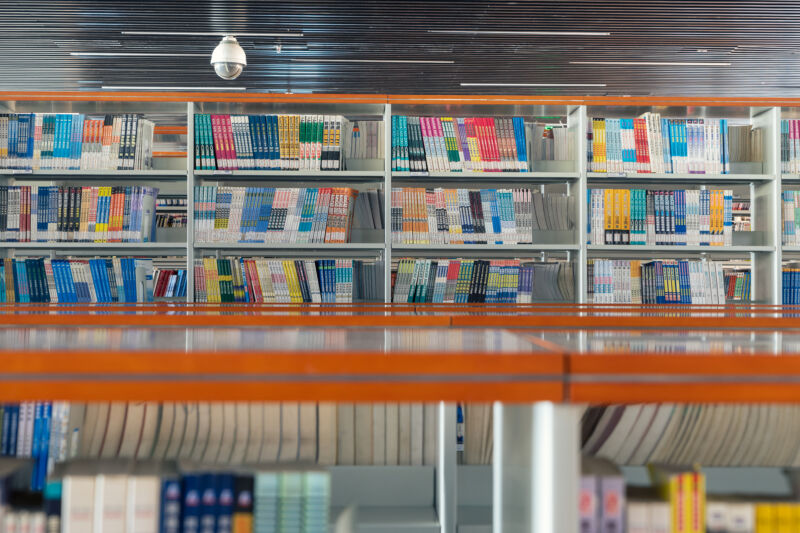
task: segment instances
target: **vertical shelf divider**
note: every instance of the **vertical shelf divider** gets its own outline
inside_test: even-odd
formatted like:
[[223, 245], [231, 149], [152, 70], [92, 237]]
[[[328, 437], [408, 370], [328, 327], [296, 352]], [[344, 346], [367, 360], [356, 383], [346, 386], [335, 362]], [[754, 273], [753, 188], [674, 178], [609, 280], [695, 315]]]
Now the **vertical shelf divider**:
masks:
[[190, 303], [194, 302], [194, 292], [195, 288], [194, 273], [194, 219], [195, 215], [194, 211], [195, 207], [194, 202], [194, 164], [195, 160], [194, 155], [195, 148], [194, 143], [194, 103], [190, 101], [187, 105], [187, 130], [186, 169], [187, 173], [185, 182], [187, 199], [187, 216], [186, 221], [187, 225], [186, 236], [187, 300]]
[[384, 303], [391, 303], [392, 299], [391, 289], [392, 243], [391, 204], [392, 174], [391, 161], [392, 134], [391, 127], [391, 104], [386, 103], [384, 107], [384, 180], [383, 184], [384, 192], [384, 251], [383, 255], [384, 263]]

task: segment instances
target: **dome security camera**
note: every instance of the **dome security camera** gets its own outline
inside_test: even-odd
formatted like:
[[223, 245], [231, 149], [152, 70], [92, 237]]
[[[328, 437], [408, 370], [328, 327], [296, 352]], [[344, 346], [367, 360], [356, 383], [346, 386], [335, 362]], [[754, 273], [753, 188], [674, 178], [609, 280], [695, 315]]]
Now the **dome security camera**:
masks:
[[210, 61], [219, 77], [226, 80], [234, 80], [242, 73], [247, 63], [245, 53], [234, 36], [226, 35], [213, 51]]

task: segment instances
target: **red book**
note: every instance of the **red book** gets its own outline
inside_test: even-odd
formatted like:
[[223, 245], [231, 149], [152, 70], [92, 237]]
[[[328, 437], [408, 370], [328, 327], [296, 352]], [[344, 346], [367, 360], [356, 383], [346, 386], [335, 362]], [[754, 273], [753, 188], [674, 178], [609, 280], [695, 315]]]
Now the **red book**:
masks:
[[647, 138], [647, 127], [646, 120], [642, 118], [634, 119], [634, 127], [636, 139], [637, 172], [644, 173], [650, 172], [650, 165], [649, 150]]
[[212, 136], [213, 138], [214, 148], [216, 156], [216, 165], [218, 169], [223, 169], [227, 168], [225, 161], [227, 156], [224, 147], [224, 145], [221, 124], [221, 115], [211, 115]]
[[490, 117], [485, 120], [487, 121], [488, 135], [493, 155], [494, 167], [494, 171], [502, 171], [503, 167], [502, 162], [504, 158], [503, 154], [504, 154], [502, 134], [500, 129], [496, 126], [494, 118]]
[[230, 115], [223, 115], [223, 123], [225, 130], [226, 146], [228, 162], [228, 168], [234, 170], [238, 169], [237, 158], [233, 136], [231, 120]]

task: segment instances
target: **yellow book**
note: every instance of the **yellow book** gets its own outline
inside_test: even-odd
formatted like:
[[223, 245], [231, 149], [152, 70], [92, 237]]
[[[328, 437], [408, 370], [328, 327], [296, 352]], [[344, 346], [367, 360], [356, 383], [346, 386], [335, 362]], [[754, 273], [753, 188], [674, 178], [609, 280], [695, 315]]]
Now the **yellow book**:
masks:
[[608, 172], [607, 155], [606, 129], [606, 123], [604, 118], [600, 124], [600, 143], [601, 163], [603, 171]]
[[630, 189], [621, 189], [621, 223], [622, 243], [627, 245], [630, 241]]
[[232, 523], [232, 533], [253, 533], [253, 515], [250, 513], [234, 513]]
[[683, 517], [682, 521], [683, 529], [680, 533], [696, 533], [693, 527], [694, 521], [694, 516], [693, 514], [695, 509], [694, 500], [694, 478], [692, 473], [683, 473], [679, 475], [682, 486], [681, 490], [682, 500], [682, 507]]
[[216, 303], [214, 292], [213, 283], [213, 276], [210, 263], [211, 258], [203, 258], [203, 272], [205, 281], [206, 293], [206, 302], [211, 303]]
[[793, 529], [793, 505], [788, 503], [780, 503], [775, 506], [775, 521], [777, 526], [776, 533], [794, 533], [798, 530]]
[[[111, 187], [100, 187], [100, 191], [98, 197], [98, 210], [96, 228], [97, 238], [95, 242], [108, 242], [108, 233], [110, 213]], [[99, 207], [100, 205], [104, 206], [101, 210]]]
[[791, 531], [796, 532], [800, 532], [800, 504], [791, 504], [791, 511], [792, 515], [791, 522]]
[[693, 533], [705, 533], [706, 511], [706, 485], [705, 474], [698, 472], [694, 472], [688, 475], [693, 476], [693, 520], [692, 524], [693, 529]]
[[621, 236], [622, 232], [622, 190], [616, 188], [613, 192], [613, 206], [614, 210], [613, 219], [613, 244], [621, 244], [622, 240]]
[[284, 271], [287, 277], [287, 283], [289, 287], [290, 298], [292, 303], [302, 303], [303, 301], [301, 288], [300, 287], [294, 262], [289, 260], [283, 262]]
[[756, 526], [755, 533], [775, 533], [777, 522], [777, 514], [773, 505], [771, 504], [761, 503], [763, 504], [757, 504], [755, 509], [756, 521]]
[[604, 189], [604, 218], [605, 222], [604, 227], [604, 244], [613, 244], [613, 224], [614, 202], [614, 189]]

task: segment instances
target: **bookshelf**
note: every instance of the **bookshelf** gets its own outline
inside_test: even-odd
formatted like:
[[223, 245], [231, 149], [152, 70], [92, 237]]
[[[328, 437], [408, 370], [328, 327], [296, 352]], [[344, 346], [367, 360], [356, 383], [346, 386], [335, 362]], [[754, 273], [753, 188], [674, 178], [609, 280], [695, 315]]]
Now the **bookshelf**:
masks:
[[[156, 123], [156, 142], [162, 146], [151, 170], [0, 170], [0, 184], [77, 185], [157, 185], [163, 194], [186, 195], [186, 228], [169, 228], [159, 232], [156, 243], [141, 245], [130, 243], [0, 243], [0, 257], [28, 256], [46, 252], [101, 256], [127, 252], [144, 256], [179, 255], [191, 266], [197, 257], [235, 255], [310, 258], [314, 256], [368, 259], [382, 264], [384, 301], [391, 302], [392, 267], [400, 257], [437, 258], [515, 258], [537, 261], [557, 259], [573, 263], [575, 303], [587, 303], [587, 260], [601, 258], [750, 260], [752, 276], [751, 302], [781, 304], [781, 264], [800, 257], [796, 246], [781, 245], [781, 192], [800, 189], [800, 173], [781, 173], [781, 121], [800, 118], [799, 107], [776, 107], [761, 101], [697, 101], [667, 99], [663, 101], [587, 99], [573, 103], [557, 103], [558, 99], [477, 98], [333, 97], [309, 98], [185, 96], [164, 97], [107, 95], [95, 102], [68, 95], [43, 97], [5, 101], [3, 107], [10, 112], [142, 113]], [[345, 186], [361, 190], [374, 187], [387, 193], [395, 187], [525, 188], [568, 195], [575, 204], [569, 215], [575, 226], [568, 232], [536, 232], [532, 244], [393, 244], [390, 227], [353, 237], [352, 244], [270, 244], [197, 242], [194, 233], [194, 187], [198, 185], [300, 187]], [[202, 113], [264, 114], [268, 113], [339, 114], [350, 119], [382, 123], [384, 135], [383, 159], [342, 161], [343, 171], [288, 170], [199, 170], [194, 168], [194, 115]], [[635, 118], [652, 111], [665, 118], [724, 118], [760, 131], [761, 162], [734, 162], [729, 174], [592, 172], [586, 161], [587, 141], [583, 133], [595, 117]], [[617, 187], [672, 190], [730, 188], [736, 197], [750, 200], [749, 218], [750, 232], [735, 232], [733, 246], [719, 247], [687, 246], [618, 246], [587, 243], [584, 233], [589, 213], [584, 200], [588, 190]], [[568, 160], [537, 160], [530, 149], [529, 172], [424, 172], [391, 170], [391, 116], [400, 116], [523, 117], [528, 125], [563, 125], [570, 147]], [[194, 287], [194, 268], [187, 268], [187, 287]], [[384, 200], [384, 221], [391, 220], [390, 201]], [[193, 290], [187, 290], [187, 301], [193, 301]]]
[[[156, 185], [168, 193], [187, 196], [187, 226], [174, 242], [163, 240], [152, 243], [0, 243], [0, 257], [26, 257], [30, 255], [176, 255], [187, 259], [187, 301], [193, 301], [194, 260], [201, 257], [235, 255], [308, 258], [342, 257], [375, 259], [383, 263], [383, 292], [386, 303], [391, 301], [392, 260], [400, 257], [433, 258], [525, 258], [533, 260], [562, 259], [575, 264], [575, 304], [587, 303], [587, 261], [594, 258], [628, 258], [749, 259], [753, 267], [752, 300], [762, 304], [781, 304], [781, 261], [800, 258], [800, 246], [781, 246], [780, 192], [789, 187], [800, 187], [800, 174], [780, 174], [780, 120], [800, 118], [800, 109], [767, 102], [682, 101], [628, 104], [622, 101], [579, 99], [566, 103], [507, 98], [498, 101], [471, 99], [358, 97], [348, 98], [280, 98], [267, 95], [237, 95], [229, 98], [203, 94], [167, 96], [173, 101], [153, 101], [138, 94], [125, 97], [105, 94], [106, 101], [77, 100], [75, 96], [41, 96], [44, 100], [5, 101], [5, 108], [11, 112], [66, 112], [107, 113], [142, 112], [163, 124], [186, 129], [186, 134], [164, 134], [180, 146], [155, 160], [157, 169], [142, 171], [106, 171], [0, 170], [0, 184], [82, 184], [119, 183]], [[448, 245], [394, 244], [388, 222], [381, 235], [371, 235], [360, 242], [339, 244], [203, 243], [194, 240], [194, 186], [200, 185], [311, 187], [326, 186], [376, 187], [386, 192], [395, 187], [529, 187], [573, 196], [575, 229], [560, 235], [542, 236], [532, 244], [508, 245]], [[195, 113], [334, 113], [383, 123], [385, 134], [384, 159], [366, 168], [330, 171], [195, 170], [193, 162]], [[729, 175], [592, 173], [587, 169], [585, 131], [591, 117], [636, 117], [645, 112], [656, 110], [669, 117], [727, 117], [745, 120], [763, 131], [763, 160], [759, 169], [747, 164]], [[392, 115], [451, 116], [518, 116], [562, 123], [573, 132], [573, 158], [568, 161], [531, 161], [531, 171], [494, 173], [470, 172], [452, 173], [391, 171], [389, 130]], [[731, 187], [750, 199], [754, 239], [725, 247], [685, 246], [615, 246], [587, 244], [585, 236], [588, 214], [585, 198], [590, 188], [620, 187], [653, 189], [708, 188]], [[637, 401], [654, 398], [676, 401], [693, 401], [717, 398], [729, 399], [724, 383], [706, 396], [679, 396], [683, 383], [658, 389], [632, 381], [624, 387], [593, 388], [586, 384], [570, 385], [577, 401]], [[443, 530], [455, 530], [454, 450], [447, 449], [436, 470], [437, 505], [449, 509], [439, 517]], [[772, 390], [772, 399], [783, 400], [796, 392], [790, 386], [776, 391], [775, 385], [752, 385], [750, 400], [756, 401]], [[519, 422], [521, 427], [530, 426], [533, 420], [547, 420], [553, 413], [527, 412], [510, 413], [509, 424]], [[496, 326], [530, 326], [539, 323], [528, 317], [495, 316]], [[442, 404], [439, 430], [451, 432], [454, 410], [450, 404]], [[464, 317], [440, 324], [468, 327], [490, 322], [485, 316]], [[317, 324], [336, 326], [360, 324], [343, 317], [337, 323], [310, 316], [299, 327]], [[219, 388], [220, 397], [237, 393], [247, 398], [254, 390], [235, 385]], [[617, 326], [619, 317], [600, 317], [591, 325]], [[573, 439], [568, 429], [559, 425], [556, 444]], [[234, 316], [226, 321], [211, 317], [204, 325], [235, 325]], [[560, 389], [536, 399], [563, 399]], [[674, 327], [690, 326], [698, 320], [687, 316]], [[266, 321], [252, 325], [290, 325], [289, 321]], [[430, 325], [429, 317], [407, 324], [416, 327]], [[106, 393], [133, 394], [133, 389], [109, 389]], [[391, 220], [390, 203], [385, 201], [385, 221]], [[572, 326], [572, 316], [560, 319], [559, 325]], [[193, 394], [201, 395], [208, 389], [200, 383]], [[570, 487], [548, 487], [560, 495]], [[728, 317], [716, 317], [714, 324], [723, 326]], [[649, 325], [663, 326], [662, 317], [656, 317]], [[117, 325], [128, 323], [128, 317], [117, 317]], [[655, 365], [650, 372], [663, 373], [665, 369]], [[387, 316], [383, 324], [389, 324], [397, 317]], [[454, 442], [447, 433], [441, 442]]]

